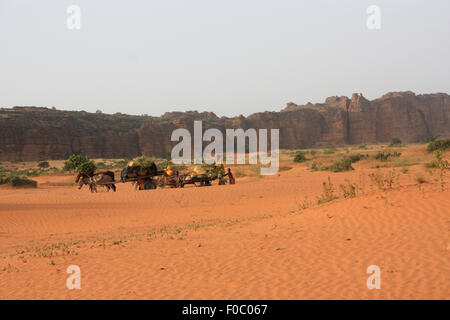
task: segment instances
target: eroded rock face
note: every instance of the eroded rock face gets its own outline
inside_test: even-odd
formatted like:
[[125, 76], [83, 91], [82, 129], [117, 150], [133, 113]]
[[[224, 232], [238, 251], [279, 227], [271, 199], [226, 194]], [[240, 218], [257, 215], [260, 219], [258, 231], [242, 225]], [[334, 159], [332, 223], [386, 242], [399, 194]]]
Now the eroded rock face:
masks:
[[71, 153], [81, 152], [94, 157], [115, 158], [139, 153], [138, 134], [134, 128], [139, 127], [143, 121], [138, 117], [101, 115], [82, 112], [70, 112], [53, 110], [45, 108], [34, 108], [30, 107], [16, 108], [10, 109], [0, 109], [0, 160], [16, 161], [14, 160], [29, 161], [51, 159], [66, 159]]
[[247, 117], [239, 116], [234, 118], [218, 117], [213, 113], [192, 111], [167, 113], [160, 117], [97, 114], [82, 112], [59, 111], [45, 108], [17, 107], [10, 109], [0, 109], [0, 161], [35, 161], [49, 159], [66, 159], [71, 153], [81, 152], [93, 158], [113, 158], [132, 157], [142, 154], [150, 156], [166, 157], [176, 143], [170, 141], [172, 132], [177, 128], [187, 128], [192, 134], [194, 120], [203, 120], [203, 129], [216, 128], [225, 133], [226, 128], [280, 129], [280, 148], [287, 149], [304, 148], [318, 146], [388, 142], [395, 137], [405, 142], [419, 142], [430, 136], [439, 137], [450, 136], [450, 96], [443, 93], [416, 95], [412, 92], [393, 92], [372, 101], [367, 100], [360, 94], [353, 94], [351, 98], [343, 97], [329, 97], [323, 104], [310, 104], [299, 106], [292, 102], [279, 112], [266, 112], [253, 114]]

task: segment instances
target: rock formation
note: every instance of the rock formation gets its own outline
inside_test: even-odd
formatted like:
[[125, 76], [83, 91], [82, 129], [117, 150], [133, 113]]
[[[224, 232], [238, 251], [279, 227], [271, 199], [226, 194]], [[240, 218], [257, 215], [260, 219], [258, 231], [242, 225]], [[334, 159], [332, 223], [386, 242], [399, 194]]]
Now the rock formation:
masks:
[[395, 137], [405, 142], [419, 142], [430, 136], [445, 137], [450, 135], [450, 95], [442, 93], [417, 95], [412, 92], [393, 92], [372, 101], [367, 100], [360, 94], [353, 94], [351, 98], [345, 97], [330, 97], [322, 104], [297, 105], [291, 102], [281, 112], [266, 112], [253, 114], [247, 117], [239, 116], [234, 118], [218, 117], [213, 113], [192, 111], [167, 113], [160, 117], [134, 116], [119, 114], [111, 115], [30, 107], [15, 107], [11, 109], [0, 109], [0, 161], [35, 161], [47, 159], [66, 159], [70, 154], [79, 152], [86, 154], [93, 158], [114, 158], [131, 157], [142, 154], [150, 156], [167, 157], [175, 143], [170, 141], [172, 131], [177, 128], [186, 128], [192, 131], [194, 120], [203, 120], [203, 130], [210, 128], [217, 128], [224, 132], [226, 128], [280, 128], [280, 149], [291, 149], [337, 145], [388, 142]]

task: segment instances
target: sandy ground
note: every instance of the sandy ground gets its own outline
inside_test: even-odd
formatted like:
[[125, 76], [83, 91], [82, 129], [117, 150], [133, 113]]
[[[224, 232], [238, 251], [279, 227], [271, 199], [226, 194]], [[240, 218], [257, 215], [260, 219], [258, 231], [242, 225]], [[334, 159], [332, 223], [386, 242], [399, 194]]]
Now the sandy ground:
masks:
[[[72, 181], [70, 176], [45, 176], [37, 178], [41, 186], [37, 189], [0, 189], [0, 299], [7, 299], [449, 299], [450, 208], [449, 191], [441, 192], [439, 182], [426, 183], [419, 187], [413, 176], [418, 167], [411, 167], [408, 173], [400, 175], [400, 186], [388, 191], [381, 191], [370, 183], [367, 174], [375, 170], [362, 169], [344, 173], [312, 172], [300, 166], [271, 177], [238, 179], [236, 185], [136, 191], [128, 184], [118, 184], [118, 192], [92, 194], [86, 189], [79, 190], [64, 183]], [[317, 205], [317, 198], [322, 192], [322, 184], [329, 177], [336, 188], [347, 179], [358, 186], [358, 196]], [[66, 289], [67, 268], [70, 264], [81, 267], [81, 290]], [[368, 265], [378, 265], [381, 269], [381, 289], [369, 290], [366, 285]]]

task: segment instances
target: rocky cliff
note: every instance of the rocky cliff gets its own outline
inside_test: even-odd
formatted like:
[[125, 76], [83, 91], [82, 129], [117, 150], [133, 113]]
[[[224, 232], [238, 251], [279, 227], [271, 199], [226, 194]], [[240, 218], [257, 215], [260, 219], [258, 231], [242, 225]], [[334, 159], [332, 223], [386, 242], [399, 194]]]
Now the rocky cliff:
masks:
[[234, 118], [220, 117], [208, 112], [199, 113], [194, 111], [167, 113], [160, 117], [134, 116], [119, 114], [111, 115], [30, 107], [15, 107], [11, 109], [0, 109], [0, 161], [34, 161], [48, 159], [64, 159], [73, 153], [82, 152], [93, 158], [114, 158], [131, 157], [142, 154], [156, 156], [167, 156], [175, 143], [170, 141], [172, 131], [177, 128], [186, 128], [193, 132], [193, 121], [203, 120], [203, 129], [217, 128], [224, 132], [226, 128], [280, 128], [280, 149], [292, 149], [319, 146], [388, 142], [395, 136], [405, 142], [417, 142], [431, 136], [438, 137], [450, 136], [450, 95], [442, 93], [417, 95], [412, 92], [396, 92], [387, 94], [372, 101], [367, 100], [360, 94], [355, 94], [351, 97], [329, 97], [324, 103], [301, 105], [290, 103], [280, 112], [271, 112], [257, 113], [247, 117], [239, 116]]

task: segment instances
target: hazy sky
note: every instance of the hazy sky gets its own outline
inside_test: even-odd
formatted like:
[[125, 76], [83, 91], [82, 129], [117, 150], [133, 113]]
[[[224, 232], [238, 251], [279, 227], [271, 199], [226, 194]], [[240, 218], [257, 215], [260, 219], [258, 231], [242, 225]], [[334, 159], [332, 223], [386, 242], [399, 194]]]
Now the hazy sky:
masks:
[[[93, 111], [100, 109], [107, 113], [121, 113], [159, 115], [167, 111], [186, 110], [212, 111], [219, 115], [231, 116], [269, 110], [281, 110], [289, 100], [299, 104], [322, 101], [330, 95], [349, 95], [359, 91], [371, 100], [389, 91], [411, 90], [420, 93], [443, 92], [450, 93], [450, 0], [325, 1], [277, 0], [85, 0], [27, 0], [0, 0], [0, 107], [23, 105], [55, 107], [60, 109]], [[381, 7], [381, 30], [369, 30], [365, 24], [369, 16], [365, 11], [370, 4]], [[81, 30], [69, 30], [66, 25], [68, 6], [73, 4], [81, 7]]]

